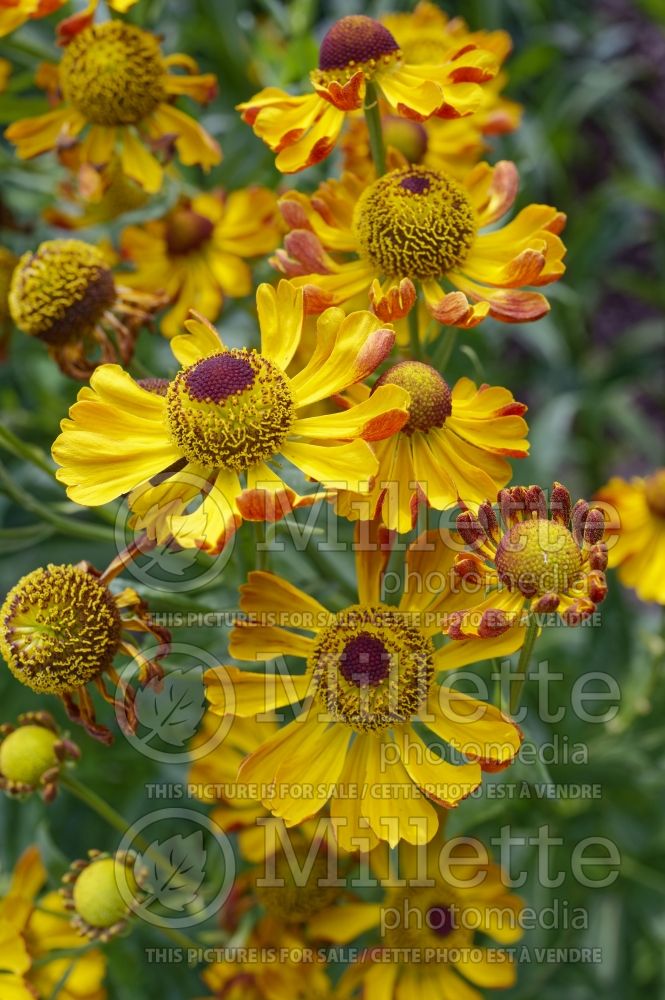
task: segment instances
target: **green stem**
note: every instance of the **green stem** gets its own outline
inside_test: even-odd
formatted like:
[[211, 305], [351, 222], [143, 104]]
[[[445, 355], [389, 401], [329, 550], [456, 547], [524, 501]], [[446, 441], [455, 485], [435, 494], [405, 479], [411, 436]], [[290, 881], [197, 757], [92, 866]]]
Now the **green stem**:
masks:
[[438, 371], [443, 372], [449, 361], [455, 347], [458, 335], [458, 328], [454, 327], [448, 327], [441, 336], [437, 345], [434, 357], [433, 365]]
[[413, 360], [420, 360], [422, 347], [420, 339], [419, 322], [419, 315], [418, 298], [408, 314], [409, 343], [411, 356]]
[[131, 825], [127, 820], [95, 792], [65, 770], [60, 774], [59, 783], [88, 806], [110, 825], [124, 835]]
[[22, 440], [7, 427], [0, 427], [0, 446], [5, 448], [16, 457], [26, 460], [48, 474], [50, 478], [55, 478], [55, 469], [48, 455], [38, 447]]
[[39, 519], [52, 525], [65, 534], [93, 541], [115, 542], [115, 534], [113, 530], [104, 526], [81, 522], [69, 517], [59, 515], [47, 506], [41, 503], [31, 494], [15, 483], [4, 466], [0, 462], [0, 491], [4, 493], [26, 511], [35, 514]]
[[377, 177], [382, 176], [386, 171], [386, 160], [380, 112], [376, 87], [371, 81], [367, 81], [365, 99], [363, 108], [369, 136], [370, 149]]
[[538, 634], [538, 625], [536, 617], [531, 613], [527, 627], [524, 644], [521, 650], [514, 681], [510, 686], [510, 712], [514, 717], [520, 706], [521, 697], [534, 645]]

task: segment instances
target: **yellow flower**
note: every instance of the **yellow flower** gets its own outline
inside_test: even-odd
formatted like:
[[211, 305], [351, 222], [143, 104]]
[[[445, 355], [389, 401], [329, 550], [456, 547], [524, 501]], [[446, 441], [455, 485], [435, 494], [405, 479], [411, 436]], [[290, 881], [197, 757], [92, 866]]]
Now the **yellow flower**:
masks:
[[[71, 928], [63, 901], [57, 892], [50, 892], [39, 898], [37, 910], [35, 900], [47, 878], [37, 847], [29, 847], [16, 865], [8, 893], [0, 902], [0, 993], [5, 1000], [50, 1000], [57, 986], [58, 1000], [106, 1000], [107, 994], [102, 984], [106, 971], [106, 959], [101, 951], [89, 949], [85, 940]], [[80, 956], [50, 957], [51, 953], [87, 948]]]
[[181, 329], [192, 303], [196, 303], [197, 311], [212, 322], [219, 316], [224, 296], [240, 297], [249, 295], [252, 289], [252, 272], [244, 259], [265, 255], [276, 248], [280, 240], [276, 196], [268, 189], [257, 187], [238, 190], [227, 195], [222, 191], [183, 198], [162, 218], [126, 228], [121, 238], [122, 256], [135, 265], [135, 273], [126, 276], [127, 283], [138, 288], [165, 293], [174, 304], [162, 320], [162, 330], [171, 338]]
[[68, 230], [76, 230], [106, 223], [125, 213], [134, 211], [145, 206], [150, 198], [149, 193], [123, 173], [119, 157], [115, 154], [109, 162], [99, 169], [84, 160], [80, 144], [58, 151], [59, 161], [69, 170], [69, 177], [58, 186], [58, 193], [74, 211], [68, 211], [63, 208], [48, 206], [43, 214], [49, 224]]
[[[247, 961], [228, 959], [210, 965], [203, 974], [204, 983], [212, 992], [212, 996], [230, 1000], [278, 1000], [327, 1000], [335, 995], [327, 975], [325, 962], [314, 953], [313, 960], [304, 961], [302, 956], [307, 944], [301, 931], [292, 927], [284, 927], [282, 923], [272, 918], [262, 918], [253, 928], [245, 944], [250, 956]], [[270, 957], [276, 954], [288, 956], [276, 962]], [[252, 961], [252, 951], [257, 957]]]
[[[107, 586], [121, 571], [125, 563], [120, 556], [101, 574], [85, 561], [74, 565], [49, 565], [27, 574], [10, 590], [0, 611], [0, 650], [12, 674], [23, 684], [40, 694], [47, 693], [60, 697], [70, 718], [83, 726], [90, 735], [106, 743], [112, 742], [113, 734], [95, 721], [95, 711], [87, 686], [92, 681], [104, 699], [116, 707], [130, 728], [135, 728], [134, 692], [119, 676], [112, 664], [120, 652], [140, 663], [139, 679], [142, 684], [163, 675], [158, 660], [168, 652], [169, 632], [151, 624], [146, 606], [131, 588], [113, 594]], [[149, 633], [160, 642], [159, 651], [151, 661], [144, 658], [131, 640], [132, 632]], [[111, 680], [113, 690], [108, 692], [105, 679]]]
[[395, 435], [374, 445], [379, 467], [370, 496], [364, 497], [349, 493], [341, 493], [336, 505], [338, 513], [351, 519], [371, 520], [378, 516], [389, 528], [402, 532], [410, 531], [415, 522], [419, 501], [441, 511], [463, 503], [476, 507], [489, 495], [493, 495], [511, 479], [511, 467], [504, 456], [524, 457], [528, 454], [527, 426], [522, 416], [527, 406], [516, 401], [507, 389], [483, 385], [479, 387], [468, 378], [461, 378], [451, 390], [440, 374], [431, 366], [415, 361], [403, 361], [383, 373], [371, 389], [363, 385], [351, 390], [354, 399], [367, 398], [381, 385], [395, 384], [407, 389], [410, 395], [409, 420]]
[[[39, 19], [50, 15], [64, 7], [69, 0], [3, 0], [0, 4], [0, 37], [7, 35], [23, 25], [28, 19]], [[58, 26], [59, 33], [63, 25], [67, 27], [68, 23], [78, 21], [93, 14], [100, 0], [90, 0], [86, 11], [68, 18]], [[108, 0], [109, 6], [116, 11], [123, 13], [131, 8], [138, 0]]]
[[[551, 206], [533, 204], [521, 210], [515, 218], [501, 228], [484, 233], [479, 231], [502, 217], [512, 206], [519, 184], [515, 165], [503, 160], [493, 167], [480, 163], [460, 182], [436, 170], [417, 165], [395, 169], [367, 186], [350, 174], [323, 183], [312, 197], [299, 192], [288, 192], [279, 203], [290, 231], [285, 240], [285, 249], [278, 251], [273, 264], [305, 290], [308, 311], [317, 312], [329, 306], [353, 300], [370, 301], [377, 314], [386, 320], [404, 317], [415, 304], [414, 282], [421, 283], [429, 312], [443, 325], [473, 327], [489, 315], [505, 322], [521, 322], [539, 319], [550, 309], [546, 298], [538, 292], [522, 290], [524, 286], [543, 285], [558, 280], [565, 270], [562, 260], [566, 249], [557, 234], [562, 230], [566, 217]], [[458, 289], [446, 293], [441, 282]]]
[[595, 499], [605, 507], [608, 521], [606, 530], [613, 543], [609, 546], [609, 567], [618, 567], [618, 577], [624, 585], [634, 588], [640, 599], [665, 604], [665, 469], [659, 469], [646, 478], [635, 477], [629, 481], [616, 477], [612, 478], [597, 494]]
[[446, 853], [427, 849], [426, 876], [428, 885], [424, 885], [422, 853], [408, 845], [400, 846], [396, 874], [406, 884], [388, 889], [382, 902], [341, 905], [315, 915], [310, 922], [309, 932], [341, 946], [368, 931], [376, 945], [364, 949], [359, 960], [343, 976], [339, 990], [343, 996], [379, 997], [383, 1000], [420, 996], [425, 1000], [453, 997], [462, 1000], [483, 1000], [476, 988], [503, 989], [514, 985], [516, 978], [515, 963], [509, 952], [475, 939], [478, 931], [502, 945], [512, 946], [523, 936], [520, 921], [523, 901], [508, 891], [501, 868], [490, 860], [487, 850], [479, 841], [458, 841], [446, 846]]
[[457, 517], [457, 529], [463, 541], [473, 549], [473, 553], [458, 553], [453, 568], [454, 589], [458, 596], [458, 607], [448, 618], [448, 634], [455, 641], [444, 649], [445, 666], [451, 670], [465, 662], [473, 649], [483, 649], [487, 640], [502, 639], [514, 650], [522, 646], [530, 612], [541, 615], [557, 613], [565, 624], [578, 625], [592, 614], [606, 596], [607, 588], [604, 572], [607, 565], [607, 546], [603, 543], [604, 521], [602, 511], [579, 499], [573, 507], [568, 489], [555, 482], [548, 500], [539, 486], [517, 487], [501, 490], [497, 498], [503, 530], [489, 500], [479, 506], [477, 515], [467, 510]]
[[[407, 420], [408, 392], [396, 386], [381, 387], [371, 398], [343, 412], [320, 416], [301, 416], [299, 411], [318, 401], [336, 395], [374, 371], [391, 351], [395, 334], [369, 312], [345, 313], [332, 308], [318, 319], [317, 344], [306, 366], [292, 377], [285, 373], [300, 341], [304, 316], [302, 292], [283, 280], [277, 290], [266, 284], [259, 286], [256, 298], [262, 350], [225, 348], [216, 330], [200, 317], [186, 322], [187, 332], [171, 339], [171, 349], [182, 367], [175, 378], [148, 391], [117, 366], [102, 366], [93, 374], [90, 387], [82, 390], [53, 447], [58, 479], [66, 484], [69, 498], [94, 507], [133, 490], [128, 502], [137, 516], [136, 524], [163, 542], [172, 537], [183, 547], [197, 546], [214, 553], [223, 549], [242, 519], [275, 521], [296, 506], [313, 504], [322, 494], [298, 495], [272, 467], [283, 458], [326, 487], [365, 488], [379, 466], [368, 442], [390, 435]], [[203, 496], [203, 502], [193, 510], [189, 508]]]
[[[506, 73], [498, 73], [494, 78], [486, 82], [482, 88], [480, 105], [473, 115], [458, 119], [444, 119], [434, 116], [423, 122], [401, 118], [390, 113], [389, 108], [382, 104], [382, 124], [385, 145], [409, 162], [420, 163], [461, 179], [487, 150], [486, 137], [512, 131], [519, 126], [522, 110], [520, 105], [503, 97], [501, 92], [506, 84]], [[510, 53], [512, 45], [509, 35], [503, 31], [471, 33], [462, 18], [449, 19], [445, 13], [433, 3], [420, 2], [413, 12], [387, 15], [380, 20], [399, 44], [406, 62], [412, 64], [434, 64], [443, 59], [454, 41], [460, 48], [469, 43], [493, 52], [500, 67]], [[349, 118], [349, 126], [342, 140], [344, 167], [366, 181], [375, 178], [366, 124], [359, 113]], [[403, 165], [397, 161], [392, 165]]]
[[269, 87], [237, 107], [256, 134], [277, 154], [276, 167], [285, 174], [299, 171], [324, 159], [333, 149], [348, 113], [362, 108], [368, 84], [373, 85], [394, 113], [420, 122], [436, 114], [446, 118], [455, 118], [473, 113], [482, 105], [482, 84], [494, 76], [497, 64], [495, 54], [479, 47], [472, 41], [464, 45], [453, 37], [432, 64], [416, 65], [404, 60], [398, 43], [385, 25], [364, 15], [351, 15], [338, 20], [324, 36], [319, 51], [319, 66], [310, 75], [314, 93], [296, 97], [276, 87]]
[[[432, 573], [439, 582], [450, 568], [452, 556], [435, 531], [419, 539], [409, 549], [406, 578], [409, 582], [398, 606], [389, 606], [380, 600], [381, 579], [389, 553], [383, 546], [382, 528], [368, 541], [356, 533], [358, 603], [334, 613], [278, 575], [255, 571], [241, 590], [241, 609], [250, 616], [233, 629], [228, 650], [235, 659], [267, 662], [284, 655], [306, 659], [306, 673], [295, 675], [220, 667], [206, 673], [207, 695], [214, 713], [250, 719], [290, 705], [297, 717], [274, 733], [268, 730], [261, 746], [247, 755], [238, 772], [238, 781], [256, 784], [264, 805], [291, 827], [314, 815], [329, 802], [339, 846], [348, 851], [375, 846], [380, 840], [425, 843], [433, 837], [439, 821], [430, 799], [452, 807], [480, 785], [483, 767], [498, 769], [511, 763], [522, 741], [519, 729], [495, 707], [437, 683], [441, 654], [440, 642], [447, 595], [432, 584]], [[464, 763], [454, 764], [444, 758], [451, 748], [463, 755]]]
[[[163, 56], [156, 36], [133, 25], [115, 20], [83, 27], [72, 36], [57, 69], [59, 107], [43, 115], [16, 122], [6, 130], [5, 137], [16, 144], [18, 157], [27, 158], [70, 144], [85, 132], [80, 142], [82, 159], [99, 167], [109, 162], [118, 149], [122, 171], [151, 193], [160, 190], [163, 178], [163, 167], [147, 146], [175, 151], [184, 165], [199, 164], [206, 169], [220, 162], [221, 154], [217, 143], [196, 121], [171, 103], [178, 95], [186, 95], [198, 101], [208, 101], [214, 96], [216, 85], [213, 74], [197, 75], [196, 63], [186, 55]], [[184, 75], [171, 73], [174, 68], [185, 69]]]
[[46, 343], [52, 356], [64, 373], [78, 379], [86, 379], [100, 363], [121, 360], [126, 363], [131, 359], [139, 329], [163, 303], [163, 299], [156, 295], [133, 290], [116, 282], [106, 255], [97, 247], [79, 240], [61, 239], [43, 242], [35, 252], [24, 253], [13, 271], [8, 298], [10, 313], [17, 327], [25, 333]]

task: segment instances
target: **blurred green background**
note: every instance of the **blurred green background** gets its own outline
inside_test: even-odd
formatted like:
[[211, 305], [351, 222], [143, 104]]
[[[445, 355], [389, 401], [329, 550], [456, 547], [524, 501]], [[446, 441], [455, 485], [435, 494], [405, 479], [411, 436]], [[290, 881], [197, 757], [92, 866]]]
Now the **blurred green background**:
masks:
[[[507, 328], [490, 321], [462, 336], [445, 378], [466, 375], [506, 386], [529, 405], [531, 458], [514, 464], [514, 482], [547, 485], [556, 478], [587, 499], [611, 474], [642, 474], [663, 463], [663, 307], [665, 303], [665, 186], [664, 182], [665, 6], [662, 0], [585, 2], [570, 0], [470, 0], [441, 4], [448, 13], [463, 15], [474, 28], [507, 28], [514, 40], [508, 94], [525, 105], [524, 123], [517, 133], [494, 142], [490, 159], [514, 158], [523, 176], [518, 208], [531, 201], [550, 202], [568, 214], [566, 279], [548, 290], [553, 312], [535, 325]], [[583, 669], [607, 671], [622, 690], [619, 711], [608, 723], [584, 723], [568, 711], [561, 722], [548, 725], [537, 718], [534, 688], [526, 691], [526, 736], [541, 744], [564, 740], [587, 745], [588, 763], [519, 764], [493, 782], [599, 783], [601, 798], [572, 801], [475, 797], [452, 816], [449, 830], [492, 838], [508, 823], [517, 835], [533, 835], [543, 824], [564, 841], [551, 865], [568, 873], [563, 885], [550, 890], [539, 885], [534, 847], [519, 854], [530, 874], [522, 893], [535, 908], [560, 904], [588, 909], [590, 926], [585, 932], [558, 926], [529, 933], [525, 945], [602, 947], [603, 964], [530, 962], [521, 968], [517, 988], [505, 995], [523, 1000], [590, 1000], [600, 995], [610, 1000], [665, 996], [665, 726], [664, 650], [660, 608], [640, 604], [612, 575], [601, 628], [552, 629], [538, 645], [538, 657], [563, 674], [552, 701], [568, 707], [573, 684]], [[223, 145], [225, 162], [205, 179], [192, 171], [188, 182], [208, 187], [280, 182], [269, 153], [232, 109], [264, 84], [297, 85], [316, 61], [317, 41], [332, 19], [359, 11], [351, 2], [167, 0], [141, 0], [129, 18], [163, 35], [165, 50], [188, 52], [219, 77], [219, 95], [201, 119]], [[103, 568], [115, 552], [114, 512], [81, 511], [66, 501], [43, 459], [79, 386], [61, 375], [39, 344], [15, 333], [0, 369], [1, 423], [35, 453], [31, 462], [0, 443], [0, 591], [4, 594], [22, 574], [45, 563], [86, 559]], [[0, 797], [1, 878], [5, 877], [23, 846], [36, 840], [43, 848], [53, 877], [90, 847], [113, 849], [118, 838], [95, 816], [65, 793], [47, 810], [36, 798], [20, 805]], [[19, 253], [56, 234], [39, 219], [51, 199], [59, 172], [50, 156], [22, 165], [3, 144], [0, 243]], [[184, 770], [138, 757], [121, 735], [109, 751], [76, 732], [84, 755], [78, 774], [132, 820], [146, 812], [144, 782], [183, 780]], [[204, 993], [196, 973], [183, 966], [145, 965], [143, 948], [164, 944], [158, 933], [140, 926], [132, 936], [110, 945], [109, 995], [113, 998], [187, 998]], [[49, 18], [0, 41], [0, 54], [16, 66], [7, 91], [0, 96], [1, 124], [40, 110], [43, 101], [30, 82], [38, 60], [58, 57], [52, 35], [57, 18]], [[132, 581], [156, 611], [221, 610], [236, 607], [238, 585], [253, 565], [254, 535], [246, 525], [233, 557], [209, 586], [178, 595], [158, 585]], [[352, 558], [346, 553], [324, 554], [317, 559], [287, 549], [271, 556], [271, 567], [336, 607], [347, 603]], [[587, 836], [604, 836], [615, 842], [622, 856], [621, 875], [609, 889], [588, 889], [571, 878], [569, 859], [573, 847]], [[58, 704], [32, 696], [4, 670], [0, 674], [3, 722], [22, 711], [45, 707], [64, 719]], [[145, 333], [137, 353], [142, 363], [160, 376], [173, 370], [165, 341]], [[227, 303], [221, 322], [237, 343], [252, 335], [251, 302]], [[174, 638], [196, 644], [222, 659], [227, 650], [225, 629], [182, 629]], [[309, 189], [335, 164], [334, 159], [293, 181]], [[171, 188], [136, 218], [160, 215], [175, 192]], [[361, 12], [375, 16], [409, 4], [364, 4]], [[117, 235], [121, 223], [81, 234], [88, 239]]]

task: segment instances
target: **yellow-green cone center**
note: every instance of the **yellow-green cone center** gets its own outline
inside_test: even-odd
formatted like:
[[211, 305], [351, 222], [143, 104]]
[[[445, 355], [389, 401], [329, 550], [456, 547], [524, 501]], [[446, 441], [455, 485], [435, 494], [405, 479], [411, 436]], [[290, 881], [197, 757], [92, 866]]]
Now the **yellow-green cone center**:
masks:
[[476, 224], [474, 212], [465, 189], [456, 181], [439, 172], [420, 166], [413, 165], [389, 173], [378, 179], [363, 192], [354, 209], [353, 227], [363, 255], [383, 274], [391, 278], [404, 277], [421, 280], [440, 277], [461, 264], [466, 258], [475, 236]]
[[138, 123], [151, 114], [165, 98], [163, 79], [166, 72], [156, 36], [124, 22], [114, 20], [90, 26], [78, 33], [66, 48], [59, 67], [59, 78], [65, 100], [71, 104], [91, 123], [106, 126], [118, 126]]
[[100, 319], [116, 300], [116, 290], [112, 274], [102, 254], [96, 247], [79, 240], [51, 240], [41, 244], [35, 253], [29, 252], [23, 255], [13, 274], [9, 294], [9, 304], [12, 317], [19, 329], [31, 336], [36, 336], [52, 346], [78, 340], [92, 332]]
[[124, 895], [136, 896], [138, 887], [131, 868], [117, 858], [102, 858], [93, 862], [81, 871], [74, 883], [72, 897], [76, 913], [92, 928], [109, 928], [128, 917], [130, 911], [119, 886], [124, 887]]
[[434, 368], [421, 362], [405, 361], [397, 364], [385, 372], [376, 382], [373, 391], [382, 385], [391, 384], [399, 386], [407, 390], [411, 397], [408, 409], [409, 419], [400, 432], [410, 436], [417, 431], [425, 433], [433, 429], [442, 427], [452, 411], [452, 399], [450, 390], [444, 379]]
[[26, 725], [20, 727], [8, 735], [0, 745], [0, 774], [9, 781], [34, 787], [38, 787], [43, 774], [59, 764], [54, 748], [59, 741], [58, 735], [44, 726]]
[[51, 565], [34, 571], [21, 579], [8, 594], [0, 613], [0, 650], [14, 676], [24, 684], [38, 692], [60, 694], [76, 690], [98, 675], [111, 664], [120, 642], [120, 616], [110, 591], [91, 573], [80, 567], [68, 565]]
[[286, 376], [265, 358], [252, 349], [233, 349], [204, 359], [181, 371], [170, 385], [167, 394], [167, 415], [171, 435], [189, 460], [211, 468], [223, 468], [241, 472], [278, 452], [294, 420], [294, 400]]
[[580, 551], [568, 529], [558, 523], [543, 519], [536, 519], [513, 525], [500, 541], [496, 555], [496, 566], [499, 577], [511, 590], [517, 589], [527, 597], [541, 596], [547, 593], [565, 593], [579, 577], [582, 560]]

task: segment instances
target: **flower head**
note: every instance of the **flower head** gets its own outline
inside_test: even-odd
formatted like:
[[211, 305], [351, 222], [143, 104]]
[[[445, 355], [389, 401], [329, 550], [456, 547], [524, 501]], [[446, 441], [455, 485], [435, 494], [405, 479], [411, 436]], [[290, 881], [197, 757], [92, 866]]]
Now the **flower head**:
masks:
[[438, 115], [447, 118], [455, 118], [473, 113], [482, 104], [482, 84], [494, 76], [497, 66], [495, 55], [472, 41], [465, 45], [453, 38], [437, 53], [435, 63], [414, 66], [404, 59], [398, 42], [386, 26], [366, 15], [350, 15], [335, 22], [323, 38], [319, 51], [319, 66], [310, 73], [314, 94], [293, 96], [274, 87], [268, 87], [238, 107], [257, 135], [277, 153], [276, 167], [284, 173], [296, 172], [324, 159], [333, 149], [348, 113], [362, 108], [368, 84], [374, 86], [393, 113], [419, 121]]
[[[433, 837], [439, 822], [431, 801], [453, 807], [480, 784], [483, 768], [507, 767], [520, 747], [521, 735], [517, 727], [492, 706], [444, 686], [436, 681], [443, 651], [441, 622], [448, 595], [432, 585], [407, 587], [398, 606], [390, 606], [381, 601], [381, 581], [389, 553], [386, 531], [375, 524], [370, 541], [356, 533], [358, 603], [332, 613], [317, 601], [276, 575], [255, 571], [241, 590], [241, 607], [249, 616], [234, 628], [229, 649], [235, 659], [267, 662], [283, 654], [306, 660], [305, 674], [262, 673], [222, 667], [205, 675], [212, 712], [260, 720], [265, 712], [291, 706], [297, 717], [276, 732], [268, 731], [261, 746], [246, 755], [237, 777], [263, 790], [262, 803], [291, 827], [329, 804], [336, 837], [344, 850], [370, 849], [380, 841], [424, 843]], [[409, 550], [406, 576], [411, 582], [433, 572], [444, 579], [453, 557], [434, 533], [419, 539]], [[463, 756], [458, 764], [446, 759], [452, 748]], [[394, 804], [402, 799], [409, 802], [408, 810]], [[348, 788], [359, 788], [358, 795], [350, 799]], [[394, 790], [389, 797], [382, 792], [384, 785]]]
[[[370, 942], [340, 980], [344, 997], [379, 995], [387, 1000], [421, 993], [426, 996], [481, 998], [475, 987], [507, 988], [515, 984], [515, 965], [509, 953], [491, 944], [514, 945], [522, 936], [520, 917], [524, 902], [509, 892], [502, 869], [491, 861], [486, 847], [480, 841], [459, 838], [441, 847], [442, 838], [437, 838], [436, 851], [430, 843], [425, 857], [408, 844], [400, 845], [394, 870], [400, 885], [388, 884], [381, 903], [354, 903], [352, 914], [347, 915], [345, 906], [334, 907], [312, 918], [310, 932], [338, 944], [347, 944], [362, 932]], [[384, 868], [385, 860], [376, 858], [374, 868]], [[478, 931], [492, 940], [479, 941]], [[410, 960], [402, 962], [399, 954], [408, 954]], [[436, 962], [427, 957], [436, 954]]]
[[14, 869], [6, 895], [0, 899], [0, 994], [12, 1000], [31, 1000], [50, 997], [57, 993], [60, 1000], [103, 1000], [105, 993], [103, 985], [106, 969], [106, 958], [101, 950], [91, 948], [71, 926], [63, 902], [57, 891], [38, 895], [48, 877], [37, 847], [29, 847], [19, 859]]
[[250, 294], [252, 286], [251, 271], [246, 258], [260, 257], [274, 250], [279, 243], [281, 230], [279, 223], [275, 195], [268, 189], [258, 187], [243, 189], [227, 194], [221, 191], [181, 199], [163, 218], [126, 228], [121, 237], [122, 257], [136, 267], [134, 273], [124, 277], [132, 287], [165, 293], [172, 304], [161, 321], [163, 331], [170, 337], [180, 331], [193, 301], [201, 315], [213, 322], [218, 318], [225, 296], [240, 297]]
[[635, 589], [640, 599], [665, 604], [665, 469], [658, 469], [645, 478], [635, 477], [629, 481], [615, 476], [596, 494], [596, 498], [605, 512], [608, 541], [608, 563], [610, 567], [618, 567], [618, 576], [622, 583]]
[[[182, 368], [166, 386], [143, 388], [117, 366], [102, 366], [72, 408], [52, 451], [61, 467], [57, 474], [75, 502], [96, 506], [131, 490], [129, 501], [138, 525], [160, 541], [174, 537], [180, 545], [219, 552], [243, 519], [276, 521], [296, 506], [309, 505], [327, 494], [298, 495], [273, 468], [281, 456], [328, 489], [349, 485], [354, 489], [367, 489], [378, 464], [368, 442], [391, 435], [407, 418], [408, 392], [396, 386], [381, 387], [372, 397], [340, 414], [301, 417], [300, 410], [343, 391], [372, 372], [392, 350], [395, 334], [367, 311], [346, 315], [335, 308], [319, 318], [316, 346], [304, 369], [291, 376], [285, 373], [300, 342], [304, 316], [302, 292], [281, 281], [278, 289], [262, 284], [256, 295], [262, 349], [226, 348], [216, 330], [199, 317], [186, 322], [187, 333], [172, 338], [171, 347]], [[111, 451], [116, 462], [108, 464]]]
[[438, 371], [423, 362], [405, 361], [392, 366], [380, 376], [371, 390], [364, 386], [353, 389], [354, 399], [370, 394], [383, 384], [396, 384], [408, 390], [410, 396], [409, 419], [395, 435], [374, 445], [379, 467], [369, 496], [341, 492], [337, 502], [337, 512], [351, 519], [371, 520], [377, 517], [390, 528], [402, 532], [411, 530], [417, 516], [419, 502], [440, 510], [450, 509], [461, 502], [476, 507], [511, 479], [511, 469], [506, 457], [524, 457], [528, 453], [527, 426], [523, 418], [526, 407], [515, 400], [507, 389], [474, 384], [469, 378], [461, 378], [451, 389]]
[[9, 294], [9, 305], [12, 317], [20, 330], [43, 341], [62, 370], [73, 377], [85, 380], [99, 363], [121, 360], [126, 363], [131, 359], [138, 330], [164, 302], [158, 295], [134, 291], [117, 283], [105, 255], [97, 247], [79, 240], [66, 239], [44, 241], [35, 252], [24, 253], [13, 272]]
[[[503, 528], [489, 501], [480, 505], [477, 514], [466, 510], [457, 518], [457, 528], [462, 540], [473, 549], [471, 554], [461, 553], [455, 558], [454, 570], [459, 582], [467, 580], [467, 601], [449, 619], [449, 636], [472, 648], [491, 638], [502, 637], [520, 647], [530, 612], [538, 615], [557, 613], [565, 624], [577, 625], [589, 617], [606, 596], [607, 588], [604, 572], [607, 565], [607, 547], [602, 541], [605, 529], [602, 511], [579, 499], [573, 507], [568, 489], [555, 482], [548, 501], [540, 486], [516, 487], [501, 490], [497, 497]], [[454, 643], [448, 650], [451, 667], [456, 663]]]
[[[506, 83], [506, 73], [499, 72], [481, 87], [481, 102], [474, 114], [455, 119], [432, 116], [423, 122], [395, 115], [384, 101], [381, 105], [383, 136], [388, 152], [388, 162], [395, 166], [419, 162], [461, 180], [488, 149], [487, 139], [493, 135], [512, 131], [519, 126], [522, 110], [520, 105], [504, 97], [502, 91]], [[512, 50], [511, 39], [505, 31], [471, 32], [462, 18], [451, 19], [436, 5], [423, 0], [411, 12], [388, 14], [380, 20], [399, 44], [405, 62], [413, 65], [434, 64], [445, 58], [453, 42], [461, 49], [470, 44], [493, 53], [499, 68]], [[370, 151], [367, 125], [359, 113], [349, 117], [348, 127], [342, 138], [344, 167], [368, 182], [376, 177]]]
[[99, 940], [104, 943], [124, 930], [132, 911], [131, 906], [133, 901], [138, 901], [141, 894], [140, 884], [141, 872], [137, 873], [136, 856], [131, 853], [119, 853], [112, 856], [92, 849], [88, 861], [74, 861], [63, 878], [63, 887], [61, 891], [65, 907], [71, 914], [71, 924], [78, 932], [92, 940]]
[[78, 747], [68, 739], [64, 739], [52, 717], [46, 711], [19, 715], [18, 726], [4, 725], [0, 728], [0, 785], [9, 795], [18, 796], [28, 795], [39, 789], [45, 801], [51, 801], [57, 793], [57, 780], [61, 769], [67, 759], [76, 759], [81, 755]]
[[[159, 191], [163, 178], [162, 165], [150, 148], [174, 148], [185, 165], [199, 164], [207, 169], [221, 161], [219, 146], [195, 120], [172, 105], [172, 98], [185, 94], [199, 101], [210, 100], [215, 92], [215, 78], [210, 74], [198, 75], [195, 62], [185, 55], [163, 56], [156, 36], [133, 25], [117, 20], [94, 24], [83, 18], [73, 29], [58, 67], [55, 95], [61, 105], [44, 115], [16, 122], [6, 130], [6, 137], [16, 144], [18, 155], [25, 159], [79, 141], [83, 161], [100, 168], [109, 163], [117, 150], [123, 172], [150, 192]], [[185, 69], [187, 75], [170, 73], [176, 67]]]
[[[538, 319], [550, 309], [546, 298], [538, 292], [522, 290], [525, 285], [546, 285], [562, 276], [565, 248], [558, 236], [566, 217], [547, 205], [530, 205], [502, 228], [484, 234], [479, 230], [500, 218], [511, 206], [519, 188], [515, 165], [503, 160], [494, 167], [480, 163], [461, 182], [432, 168], [416, 165], [403, 166], [366, 185], [350, 174], [323, 183], [312, 197], [289, 191], [279, 203], [290, 231], [272, 263], [305, 290], [308, 311], [317, 312], [333, 304], [368, 299], [379, 316], [393, 321], [406, 315], [415, 304], [414, 282], [421, 282], [429, 312], [441, 323], [465, 327], [475, 326], [488, 315], [508, 323]], [[446, 291], [442, 284], [455, 286], [456, 291]]]
[[[150, 624], [145, 607], [134, 591], [127, 589], [118, 594], [112, 593], [107, 584], [122, 569], [122, 560], [101, 574], [86, 562], [73, 565], [49, 565], [27, 574], [10, 590], [0, 611], [0, 649], [11, 672], [19, 681], [34, 691], [59, 696], [72, 720], [83, 725], [91, 735], [105, 742], [112, 742], [110, 730], [96, 723], [94, 709], [87, 687], [92, 681], [107, 702], [122, 704], [124, 718], [134, 721], [133, 691], [121, 680], [112, 663], [119, 652], [142, 662], [139, 677], [142, 683], [162, 674], [157, 660], [168, 652], [168, 633]], [[143, 660], [127, 634], [133, 631], [152, 633], [162, 644], [155, 660]], [[105, 677], [112, 682], [116, 693], [109, 693], [105, 685]]]

